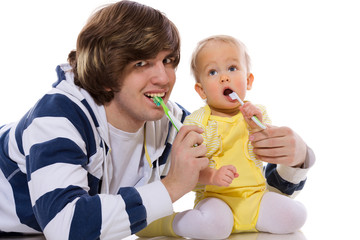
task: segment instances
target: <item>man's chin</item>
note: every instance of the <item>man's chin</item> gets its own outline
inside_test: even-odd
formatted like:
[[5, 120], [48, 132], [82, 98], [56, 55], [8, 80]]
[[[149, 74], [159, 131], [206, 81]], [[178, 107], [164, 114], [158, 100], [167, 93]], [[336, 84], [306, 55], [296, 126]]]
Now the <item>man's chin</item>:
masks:
[[163, 118], [165, 114], [162, 110], [160, 111], [159, 111], [154, 114], [149, 118], [151, 118], [150, 121], [157, 121]]

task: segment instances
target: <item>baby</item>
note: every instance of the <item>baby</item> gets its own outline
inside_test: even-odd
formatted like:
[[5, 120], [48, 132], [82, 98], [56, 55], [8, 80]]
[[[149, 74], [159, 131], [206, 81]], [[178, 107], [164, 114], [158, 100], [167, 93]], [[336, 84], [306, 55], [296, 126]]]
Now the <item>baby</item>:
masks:
[[[186, 118], [185, 124], [194, 124], [203, 128], [204, 143], [207, 147], [207, 156], [210, 160], [209, 166], [200, 173], [199, 184], [195, 190], [196, 194], [195, 209], [179, 213], [174, 217], [173, 229], [176, 234], [185, 237], [207, 239], [213, 239], [226, 238], [232, 233], [261, 231], [282, 234], [293, 232], [297, 230], [304, 224], [306, 217], [305, 208], [299, 203], [288, 197], [267, 190], [266, 180], [263, 174], [263, 168], [262, 161], [257, 160], [249, 140], [250, 132], [262, 130], [250, 119], [254, 115], [265, 124], [270, 124], [269, 118], [263, 106], [255, 106], [247, 101], [242, 107], [237, 100], [232, 99], [229, 94], [235, 91], [243, 101], [247, 91], [252, 88], [254, 77], [250, 70], [250, 58], [243, 43], [229, 36], [213, 36], [200, 42], [193, 55], [191, 67], [196, 80], [195, 89], [202, 99], [206, 100], [206, 106], [199, 109]], [[283, 210], [278, 211], [279, 205]]]
[[278, 193], [276, 188], [268, 186], [263, 171], [263, 162], [257, 159], [249, 139], [250, 132], [262, 130], [250, 118], [255, 116], [270, 128], [270, 120], [264, 107], [254, 105], [246, 101], [242, 107], [238, 100], [234, 100], [228, 95], [233, 92], [237, 93], [241, 99], [245, 100], [246, 92], [252, 88], [254, 77], [250, 70], [250, 58], [243, 43], [229, 36], [221, 36], [210, 37], [200, 42], [193, 54], [191, 68], [196, 80], [195, 89], [202, 99], [206, 100], [206, 105], [194, 112], [185, 119], [185, 124], [191, 125], [197, 125], [204, 129], [203, 138], [207, 148], [207, 156], [209, 160], [209, 166], [200, 172], [199, 183], [195, 190], [196, 196], [194, 209], [170, 215], [153, 223], [136, 235], [141, 237], [168, 236], [180, 236], [188, 238], [205, 239], [225, 239], [232, 233], [251, 232], [267, 232], [279, 234], [293, 233], [302, 227], [306, 219], [306, 211], [303, 205], [289, 197]]

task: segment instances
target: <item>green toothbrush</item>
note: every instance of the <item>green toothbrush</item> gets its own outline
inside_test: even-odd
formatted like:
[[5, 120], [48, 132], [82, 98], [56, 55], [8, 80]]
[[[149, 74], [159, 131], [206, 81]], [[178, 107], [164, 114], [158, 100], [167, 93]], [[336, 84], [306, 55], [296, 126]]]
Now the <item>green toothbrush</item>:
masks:
[[167, 117], [170, 121], [177, 131], [179, 131], [183, 124], [176, 118], [175, 117], [165, 104], [163, 101], [164, 100], [160, 97], [156, 96], [157, 97], [153, 97], [152, 99], [157, 106], [159, 106], [161, 105]]

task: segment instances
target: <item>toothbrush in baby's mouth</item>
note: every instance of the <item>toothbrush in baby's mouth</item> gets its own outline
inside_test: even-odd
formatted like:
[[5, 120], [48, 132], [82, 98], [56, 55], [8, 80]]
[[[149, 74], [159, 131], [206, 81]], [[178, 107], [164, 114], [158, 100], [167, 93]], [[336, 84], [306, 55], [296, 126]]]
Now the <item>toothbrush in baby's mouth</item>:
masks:
[[[241, 105], [244, 105], [244, 103], [240, 98], [235, 92], [233, 92], [229, 94], [229, 95], [232, 100], [236, 100], [235, 99], [239, 101]], [[265, 129], [266, 129], [266, 126], [262, 124], [260, 120], [255, 116], [252, 116], [251, 118], [260, 128]]]
[[159, 106], [161, 105], [166, 115], [170, 121], [177, 131], [179, 131], [183, 124], [176, 118], [175, 117], [165, 104], [163, 101], [164, 100], [160, 97], [156, 96], [157, 97], [153, 97], [152, 99], [157, 106]]

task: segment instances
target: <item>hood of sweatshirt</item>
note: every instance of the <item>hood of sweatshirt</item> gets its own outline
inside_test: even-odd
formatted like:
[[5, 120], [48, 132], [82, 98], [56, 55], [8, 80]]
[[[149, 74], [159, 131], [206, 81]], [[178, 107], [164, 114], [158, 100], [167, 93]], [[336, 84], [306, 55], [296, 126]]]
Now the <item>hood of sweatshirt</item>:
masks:
[[61, 90], [74, 97], [80, 101], [88, 110], [90, 114], [92, 119], [97, 127], [99, 133], [102, 139], [109, 145], [108, 126], [106, 116], [105, 109], [103, 105], [97, 105], [93, 99], [87, 91], [74, 84], [74, 75], [72, 71], [72, 67], [68, 64], [62, 64], [56, 67], [56, 71], [58, 76], [58, 80], [53, 85], [54, 88]]

